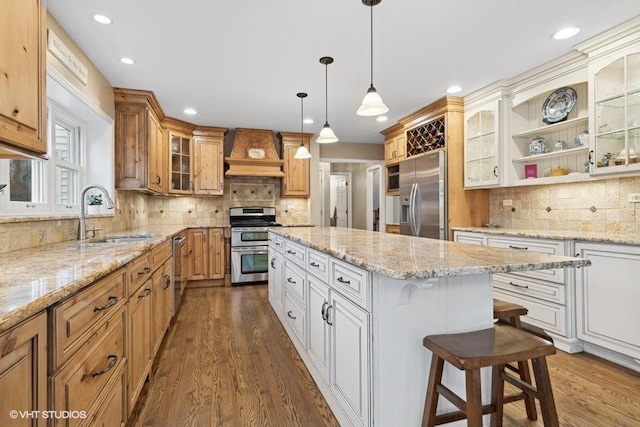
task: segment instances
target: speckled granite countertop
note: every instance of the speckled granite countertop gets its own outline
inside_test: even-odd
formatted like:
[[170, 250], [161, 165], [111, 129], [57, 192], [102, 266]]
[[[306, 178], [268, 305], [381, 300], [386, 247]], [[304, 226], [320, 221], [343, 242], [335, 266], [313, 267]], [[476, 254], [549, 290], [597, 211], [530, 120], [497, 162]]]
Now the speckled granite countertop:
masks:
[[495, 228], [481, 227], [455, 227], [454, 230], [459, 231], [480, 232], [486, 234], [548, 239], [559, 240], [569, 240], [611, 243], [636, 245], [640, 245], [640, 235], [636, 234], [624, 234], [584, 232], [564, 230], [560, 231], [524, 229]]
[[132, 230], [115, 234], [154, 234], [152, 238], [139, 242], [107, 243], [82, 243], [78, 241], [70, 241], [4, 254], [0, 261], [0, 333], [61, 300], [127, 263], [156, 245], [187, 228], [176, 225]]
[[553, 256], [529, 252], [462, 244], [453, 242], [353, 229], [330, 227], [298, 228], [279, 227], [271, 230], [272, 232], [371, 271], [397, 279], [424, 278], [547, 269], [590, 265], [590, 260], [561, 256]]

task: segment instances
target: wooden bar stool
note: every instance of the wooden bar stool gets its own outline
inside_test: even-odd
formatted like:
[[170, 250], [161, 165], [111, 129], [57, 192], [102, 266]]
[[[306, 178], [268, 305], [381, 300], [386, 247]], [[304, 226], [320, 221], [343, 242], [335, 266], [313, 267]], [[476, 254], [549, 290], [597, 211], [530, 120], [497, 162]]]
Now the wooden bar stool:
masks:
[[[522, 329], [520, 317], [528, 314], [528, 309], [521, 305], [496, 299], [493, 299], [493, 318], [501, 322], [506, 323], [515, 328]], [[537, 420], [537, 413], [533, 396], [522, 392], [505, 396], [504, 403], [508, 403], [523, 400], [525, 401], [525, 406], [528, 419], [533, 420]], [[523, 361], [518, 361], [516, 366], [508, 364], [505, 367], [518, 374], [521, 380], [532, 385], [531, 376], [528, 360]]]
[[[468, 427], [481, 427], [483, 414], [492, 414], [492, 425], [502, 426], [504, 398], [504, 380], [540, 401], [542, 416], [545, 427], [555, 427], [559, 425], [545, 356], [555, 354], [556, 350], [553, 343], [519, 329], [497, 323], [491, 328], [463, 333], [426, 336], [423, 340], [423, 345], [432, 352], [431, 370], [429, 376], [422, 423], [422, 427], [430, 427], [467, 418]], [[466, 401], [442, 384], [442, 375], [445, 361], [465, 372]], [[536, 383], [536, 388], [505, 371], [505, 364], [531, 359]], [[481, 381], [480, 370], [484, 367], [492, 367], [491, 403], [483, 406], [481, 399]], [[443, 396], [457, 407], [459, 411], [436, 415], [439, 396]]]

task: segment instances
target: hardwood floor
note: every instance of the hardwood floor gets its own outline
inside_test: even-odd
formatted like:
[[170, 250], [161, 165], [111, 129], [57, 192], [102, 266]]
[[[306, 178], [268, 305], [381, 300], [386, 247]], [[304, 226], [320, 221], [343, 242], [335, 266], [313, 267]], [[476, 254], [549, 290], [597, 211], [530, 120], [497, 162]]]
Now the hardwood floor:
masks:
[[[278, 426], [334, 426], [338, 424], [268, 303], [266, 285], [188, 289], [181, 308], [165, 340], [151, 380], [146, 386], [128, 426], [198, 426]], [[560, 425], [566, 427], [640, 427], [640, 375], [586, 354], [569, 355], [560, 351], [548, 359]], [[527, 421], [522, 401], [505, 406], [504, 427], [543, 427], [542, 420]]]

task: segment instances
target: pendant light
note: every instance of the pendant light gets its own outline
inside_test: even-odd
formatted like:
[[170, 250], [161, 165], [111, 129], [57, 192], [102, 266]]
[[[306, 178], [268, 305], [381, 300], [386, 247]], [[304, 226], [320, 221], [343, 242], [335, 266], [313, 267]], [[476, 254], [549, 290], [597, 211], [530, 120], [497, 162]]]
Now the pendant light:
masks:
[[320, 63], [325, 65], [325, 123], [319, 134], [318, 138], [316, 140], [317, 143], [331, 143], [338, 142], [339, 140], [331, 128], [328, 122], [328, 73], [327, 69], [329, 64], [333, 63], [333, 57], [320, 57]]
[[294, 156], [295, 159], [308, 159], [312, 157], [310, 153], [304, 144], [304, 133], [303, 129], [304, 125], [304, 115], [303, 102], [304, 98], [308, 96], [307, 93], [301, 92], [297, 94], [301, 101], [301, 143]]
[[362, 116], [374, 116], [386, 113], [390, 110], [383, 102], [380, 96], [373, 85], [373, 7], [381, 2], [381, 0], [362, 0], [362, 3], [370, 7], [371, 21], [371, 31], [370, 35], [371, 47], [371, 84], [360, 106], [355, 114]]

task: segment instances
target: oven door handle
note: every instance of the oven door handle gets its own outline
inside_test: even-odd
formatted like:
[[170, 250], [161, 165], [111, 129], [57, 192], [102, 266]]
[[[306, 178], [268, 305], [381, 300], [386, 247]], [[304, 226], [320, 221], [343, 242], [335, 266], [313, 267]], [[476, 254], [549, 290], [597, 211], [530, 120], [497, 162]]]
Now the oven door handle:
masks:
[[258, 255], [268, 254], [268, 250], [256, 250], [255, 247], [240, 247], [238, 248], [232, 248], [232, 252], [250, 252], [254, 254], [260, 254]]

